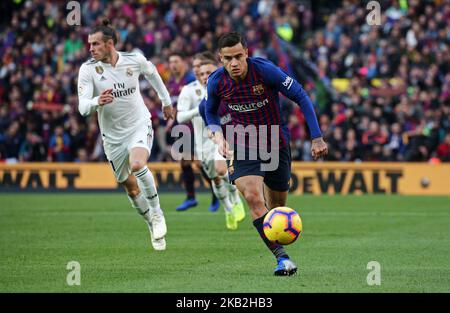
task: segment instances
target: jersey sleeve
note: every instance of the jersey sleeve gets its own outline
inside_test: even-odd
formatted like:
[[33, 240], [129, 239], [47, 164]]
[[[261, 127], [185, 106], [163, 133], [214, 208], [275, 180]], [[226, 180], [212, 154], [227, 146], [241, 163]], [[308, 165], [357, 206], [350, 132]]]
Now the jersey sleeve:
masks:
[[177, 119], [178, 123], [185, 123], [190, 121], [194, 116], [198, 115], [198, 107], [191, 109], [193, 103], [192, 102], [192, 93], [191, 95], [192, 87], [191, 89], [189, 85], [185, 85], [182, 89], [178, 98], [177, 107]]
[[313, 105], [311, 100], [300, 84], [281, 69], [268, 60], [259, 58], [255, 58], [254, 61], [258, 71], [262, 76], [266, 83], [276, 90], [277, 90], [290, 99], [299, 105], [304, 115], [313, 139], [322, 136]]
[[149, 82], [156, 91], [160, 100], [161, 100], [163, 106], [167, 106], [171, 104], [170, 96], [168, 91], [162, 80], [162, 79], [153, 63], [149, 61], [141, 54], [137, 53], [138, 57], [138, 61], [140, 65], [140, 71]]
[[86, 116], [96, 111], [99, 106], [98, 101], [99, 96], [93, 97], [94, 90], [94, 86], [92, 77], [90, 73], [89, 68], [85, 63], [80, 68], [78, 78], [78, 87], [77, 85], [78, 93], [78, 98], [79, 100], [78, 109], [81, 115]]
[[217, 112], [220, 104], [220, 100], [216, 93], [217, 83], [217, 72], [210, 74], [207, 83], [207, 94], [205, 100], [205, 113], [206, 123], [205, 123], [212, 132], [221, 131], [220, 118]]
[[206, 119], [206, 112], [205, 114], [206, 108], [206, 99], [204, 98], [200, 103], [198, 107], [199, 114], [202, 118], [206, 126], [208, 126], [208, 123]]

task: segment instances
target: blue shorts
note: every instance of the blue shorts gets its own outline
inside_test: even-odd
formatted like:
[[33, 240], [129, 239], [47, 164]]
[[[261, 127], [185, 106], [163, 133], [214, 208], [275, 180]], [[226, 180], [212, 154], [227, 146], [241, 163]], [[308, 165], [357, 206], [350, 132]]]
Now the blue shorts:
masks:
[[288, 191], [290, 187], [291, 169], [291, 154], [289, 144], [279, 150], [279, 163], [275, 170], [267, 171], [261, 168], [261, 165], [270, 163], [270, 160], [266, 161], [261, 160], [259, 155], [256, 160], [250, 160], [246, 159], [242, 160], [237, 159], [236, 152], [232, 160], [227, 160], [228, 170], [230, 180], [233, 184], [237, 178], [245, 176], [254, 175], [264, 177], [264, 183], [271, 189], [277, 191]]

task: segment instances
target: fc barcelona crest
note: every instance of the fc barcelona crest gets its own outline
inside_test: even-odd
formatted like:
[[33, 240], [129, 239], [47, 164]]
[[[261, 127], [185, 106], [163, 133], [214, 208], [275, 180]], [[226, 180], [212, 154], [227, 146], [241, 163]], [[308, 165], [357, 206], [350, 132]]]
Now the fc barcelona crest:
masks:
[[100, 66], [96, 66], [95, 69], [97, 73], [101, 75], [104, 71], [104, 69]]
[[195, 91], [197, 96], [201, 96], [201, 90], [200, 89], [196, 89]]
[[127, 68], [126, 71], [126, 75], [130, 77], [133, 75], [133, 72], [131, 68]]
[[252, 86], [252, 90], [254, 95], [262, 95], [264, 92], [264, 88], [262, 84], [257, 84], [259, 85]]

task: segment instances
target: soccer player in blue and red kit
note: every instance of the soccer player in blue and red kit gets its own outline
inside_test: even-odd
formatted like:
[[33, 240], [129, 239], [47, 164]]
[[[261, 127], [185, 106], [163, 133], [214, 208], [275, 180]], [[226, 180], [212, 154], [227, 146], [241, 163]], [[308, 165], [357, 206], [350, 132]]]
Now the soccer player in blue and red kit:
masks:
[[[274, 274], [280, 276], [289, 276], [297, 273], [297, 267], [287, 254], [282, 246], [269, 241], [263, 232], [263, 220], [269, 209], [286, 205], [291, 172], [290, 137], [288, 128], [282, 120], [279, 99], [279, 92], [298, 104], [305, 117], [311, 134], [312, 142], [311, 152], [314, 160], [328, 153], [328, 148], [322, 137], [311, 100], [298, 82], [272, 63], [264, 59], [248, 57], [248, 52], [244, 38], [239, 33], [231, 32], [221, 36], [218, 43], [220, 59], [224, 66], [212, 73], [208, 78], [205, 108], [206, 123], [213, 133], [213, 139], [219, 146], [219, 152], [227, 158], [230, 181], [235, 184], [246, 200], [250, 209], [254, 225], [262, 239], [277, 259], [277, 265]], [[267, 170], [268, 160], [263, 152], [271, 150], [270, 155], [277, 158], [277, 167]], [[228, 137], [229, 126], [236, 129], [247, 128], [242, 138], [242, 131], [235, 131]], [[267, 133], [261, 133], [261, 128], [267, 128]], [[239, 149], [244, 149], [244, 154], [239, 153]], [[252, 152], [257, 152], [257, 157], [252, 156]], [[257, 131], [252, 133], [252, 128], [256, 127]], [[277, 135], [274, 141], [273, 134]]]

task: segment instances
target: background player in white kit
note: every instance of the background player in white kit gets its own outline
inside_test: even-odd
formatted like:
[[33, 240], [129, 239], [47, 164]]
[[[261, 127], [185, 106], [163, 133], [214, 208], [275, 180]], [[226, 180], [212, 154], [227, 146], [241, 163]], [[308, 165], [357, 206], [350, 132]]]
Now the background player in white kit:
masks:
[[[177, 106], [178, 110], [177, 115], [177, 121], [182, 124], [191, 120], [194, 128], [195, 151], [197, 157], [202, 163], [202, 167], [212, 182], [213, 190], [216, 196], [224, 206], [226, 219], [226, 225], [228, 229], [234, 230], [238, 227], [237, 222], [242, 221], [245, 216], [245, 211], [237, 190], [235, 186], [230, 184], [228, 180], [227, 166], [225, 159], [217, 152], [217, 147], [212, 140], [208, 138], [205, 125], [199, 113], [199, 105], [206, 95], [206, 82], [209, 74], [217, 68], [215, 64], [214, 55], [209, 52], [203, 52], [194, 56], [194, 60], [202, 60], [199, 72], [195, 73], [197, 80], [183, 87], [180, 93]], [[201, 76], [203, 67], [203, 77]]]
[[117, 35], [115, 30], [109, 26], [109, 21], [105, 20], [102, 25], [98, 25], [91, 30], [88, 39], [91, 54], [93, 58], [81, 66], [78, 79], [79, 110], [81, 114], [85, 116], [97, 111], [99, 124], [102, 135], [105, 153], [112, 167], [116, 180], [124, 186], [133, 207], [143, 216], [147, 223], [150, 231], [152, 245], [155, 250], [165, 250], [166, 246], [165, 237], [167, 230], [163, 213], [160, 207], [159, 200], [153, 176], [147, 166], [153, 140], [153, 133], [151, 125], [150, 113], [145, 105], [139, 89], [139, 77], [142, 73], [157, 92], [158, 96], [162, 102], [164, 119], [172, 118], [172, 108], [169, 94], [155, 66], [139, 53], [126, 53], [116, 51]]

